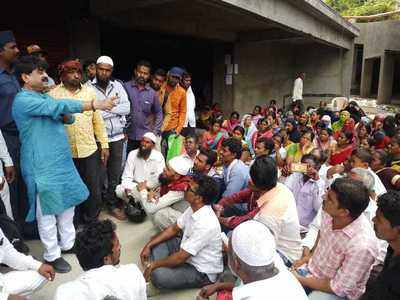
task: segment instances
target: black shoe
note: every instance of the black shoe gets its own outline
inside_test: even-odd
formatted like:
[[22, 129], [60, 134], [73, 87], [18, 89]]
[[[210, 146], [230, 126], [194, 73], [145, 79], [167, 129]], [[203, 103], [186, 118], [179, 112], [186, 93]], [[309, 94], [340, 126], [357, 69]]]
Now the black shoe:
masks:
[[61, 253], [64, 254], [74, 254], [75, 252], [74, 251], [74, 247], [70, 248], [72, 249], [66, 250], [61, 250]]
[[53, 266], [54, 269], [56, 273], [67, 273], [71, 271], [71, 265], [65, 260], [61, 257], [51, 262], [46, 261], [46, 263], [52, 266]]

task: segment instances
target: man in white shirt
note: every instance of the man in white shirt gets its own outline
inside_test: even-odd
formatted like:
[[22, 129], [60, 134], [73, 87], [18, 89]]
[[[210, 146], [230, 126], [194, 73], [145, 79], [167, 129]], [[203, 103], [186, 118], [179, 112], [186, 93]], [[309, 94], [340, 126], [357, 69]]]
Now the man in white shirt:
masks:
[[74, 250], [80, 265], [84, 271], [77, 279], [60, 285], [56, 290], [55, 300], [102, 300], [107, 297], [114, 297], [118, 299], [131, 300], [146, 300], [146, 285], [142, 274], [138, 267], [134, 264], [118, 265], [120, 261], [121, 247], [116, 231], [116, 226], [112, 221], [107, 220], [93, 222], [84, 227], [83, 230], [77, 233]]
[[[13, 213], [10, 200], [10, 195], [8, 183], [10, 183], [14, 180], [15, 176], [15, 169], [11, 158], [8, 152], [7, 146], [3, 136], [0, 129], [0, 198], [4, 204], [5, 212], [7, 216], [14, 220]], [[5, 175], [3, 169], [4, 165]]]
[[306, 74], [304, 72], [300, 72], [294, 82], [292, 96], [293, 106], [296, 105], [300, 106], [300, 109], [303, 111], [304, 106], [303, 101], [303, 82], [305, 78]]
[[182, 134], [185, 136], [188, 134], [194, 134], [195, 132], [196, 124], [196, 120], [195, 111], [196, 105], [195, 96], [192, 89], [191, 85], [192, 81], [192, 77], [191, 74], [184, 70], [180, 84], [186, 91], [186, 117]]
[[139, 185], [147, 191], [152, 191], [159, 187], [159, 176], [163, 171], [165, 166], [165, 162], [164, 158], [160, 152], [154, 149], [157, 140], [155, 134], [148, 132], [144, 134], [139, 148], [130, 152], [128, 156], [122, 176], [122, 180], [121, 184], [117, 186], [115, 191], [118, 198], [122, 199], [128, 202], [130, 197], [134, 198], [135, 201], [140, 201], [141, 197], [141, 193], [139, 191]]
[[[210, 177], [203, 175], [196, 175], [190, 183], [185, 195], [186, 200], [190, 206], [178, 220], [174, 225], [172, 225], [150, 240], [143, 249], [140, 255], [142, 263], [146, 268], [145, 273], [145, 278], [151, 281], [154, 286], [158, 288], [170, 289], [193, 288], [199, 288], [216, 281], [217, 275], [223, 271], [221, 229], [218, 220], [211, 207], [210, 204], [217, 195], [218, 191], [215, 183]], [[182, 236], [181, 241], [177, 236]]]
[[186, 201], [184, 201], [184, 193], [187, 189], [190, 178], [188, 175], [192, 165], [189, 161], [181, 156], [177, 156], [168, 161], [163, 173], [158, 177], [161, 184], [160, 188], [156, 191], [148, 191], [143, 184], [139, 184], [138, 188], [141, 194], [140, 200], [143, 208], [147, 214], [152, 216], [153, 225], [162, 230], [175, 223], [180, 215], [187, 209], [188, 205]]
[[47, 281], [53, 281], [55, 277], [55, 273], [53, 267], [47, 264], [43, 264], [30, 256], [27, 256], [17, 251], [6, 237], [0, 228], [0, 263], [5, 264], [11, 268], [12, 268], [18, 271], [12, 271], [5, 274], [0, 274], [0, 300], [22, 299], [33, 294], [37, 290], [44, 286]]
[[288, 270], [283, 268], [278, 269], [274, 262], [275, 261], [276, 249], [275, 240], [268, 227], [257, 221], [251, 220], [241, 224], [235, 228], [229, 242], [228, 261], [231, 269], [241, 280], [243, 284], [233, 289], [232, 294], [233, 300], [237, 300], [288, 299], [304, 300], [308, 299], [302, 287]]

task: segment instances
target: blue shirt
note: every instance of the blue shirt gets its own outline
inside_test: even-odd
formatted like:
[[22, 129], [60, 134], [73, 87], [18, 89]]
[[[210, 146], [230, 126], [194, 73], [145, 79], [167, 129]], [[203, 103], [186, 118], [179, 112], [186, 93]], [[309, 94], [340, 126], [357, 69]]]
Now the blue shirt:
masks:
[[225, 190], [222, 197], [226, 197], [238, 192], [247, 187], [249, 178], [249, 167], [240, 160], [237, 159], [232, 162], [230, 166], [224, 166], [223, 174], [225, 186]]
[[141, 140], [143, 136], [147, 132], [152, 132], [159, 136], [160, 134], [163, 117], [160, 101], [158, 95], [151, 87], [147, 86], [142, 90], [139, 90], [136, 82], [133, 80], [125, 83], [126, 88], [131, 102], [131, 124], [127, 133], [130, 140]]
[[82, 112], [82, 101], [64, 99], [56, 100], [48, 95], [27, 90], [23, 90], [15, 96], [12, 111], [13, 117], [18, 128], [21, 145], [21, 171], [28, 190], [29, 210], [26, 221], [34, 221], [36, 214], [36, 198], [38, 194], [43, 215], [57, 215], [69, 208], [78, 205], [87, 199], [89, 193], [74, 165], [67, 136], [62, 119], [62, 114], [72, 114]]
[[15, 128], [15, 124], [13, 122], [13, 118], [11, 112], [13, 101], [15, 96], [21, 89], [19, 84], [15, 76], [5, 70], [0, 68], [0, 129], [7, 125], [11, 127]]

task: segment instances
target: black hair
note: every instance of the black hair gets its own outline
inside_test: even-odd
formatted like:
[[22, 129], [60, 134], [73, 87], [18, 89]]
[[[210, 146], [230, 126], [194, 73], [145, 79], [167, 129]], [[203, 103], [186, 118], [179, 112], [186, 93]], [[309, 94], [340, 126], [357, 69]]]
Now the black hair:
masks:
[[351, 142], [353, 140], [354, 136], [353, 132], [350, 130], [345, 130], [343, 133], [346, 139]]
[[240, 115], [237, 111], [233, 111], [230, 116], [232, 118], [235, 114], [239, 120]]
[[271, 99], [270, 101], [270, 105], [276, 105], [277, 101], [275, 99]]
[[256, 140], [256, 144], [260, 143], [264, 144], [265, 149], [267, 149], [270, 154], [274, 151], [274, 143], [272, 139], [271, 138], [261, 137]]
[[31, 74], [34, 70], [39, 69], [47, 69], [48, 65], [46, 61], [44, 61], [40, 60], [37, 56], [30, 55], [26, 55], [18, 59], [15, 65], [14, 73], [17, 79], [20, 83], [23, 86], [24, 82], [22, 78], [22, 74], [26, 74], [27, 75]]
[[242, 126], [238, 125], [236, 126], [235, 126], [232, 132], [236, 131], [240, 131], [243, 137], [245, 134], [245, 130]]
[[[328, 150], [324, 151], [319, 148], [314, 148], [311, 152], [312, 155], [318, 160], [318, 164], [321, 165], [322, 165], [327, 161], [329, 157], [328, 152]], [[318, 152], [318, 154], [315, 154], [315, 152]]]
[[382, 149], [377, 149], [379, 150], [375, 150], [375, 154], [376, 152], [379, 156], [379, 159], [381, 163], [384, 167], [386, 167], [390, 166], [391, 160], [390, 154], [386, 152], [386, 151]]
[[236, 139], [232, 138], [229, 138], [222, 141], [222, 147], [228, 147], [229, 151], [235, 154], [236, 159], [240, 159], [242, 152], [242, 145], [240, 141]]
[[392, 227], [399, 226], [400, 224], [400, 191], [390, 190], [388, 192], [378, 197], [377, 201], [377, 205], [380, 210], [385, 218], [389, 221]]
[[320, 128], [321, 131], [323, 131], [323, 130], [327, 132], [329, 136], [332, 136], [333, 134], [333, 132], [331, 128], [325, 126], [324, 128]]
[[360, 123], [357, 129], [357, 132], [359, 132], [361, 127], [364, 127], [366, 130], [368, 134], [370, 134], [372, 130], [370, 124], [364, 122], [360, 122]]
[[253, 109], [253, 110], [257, 108], [261, 111], [260, 112], [262, 111], [262, 107], [259, 105], [255, 105]]
[[259, 120], [258, 118], [257, 125], [259, 125], [263, 123], [267, 123], [268, 125], [268, 120], [265, 118], [260, 118]]
[[84, 59], [83, 67], [82, 65], [84, 72], [86, 69], [86, 68], [92, 64], [96, 64], [96, 60], [92, 59], [86, 59], [85, 61]]
[[198, 185], [196, 192], [196, 194], [202, 197], [203, 203], [206, 205], [210, 205], [218, 200], [217, 198], [219, 194], [219, 189], [217, 183], [209, 176], [208, 176], [201, 174], [197, 173], [192, 177], [194, 182]]
[[366, 149], [362, 148], [357, 148], [353, 150], [351, 155], [354, 156], [355, 156], [361, 160], [362, 162], [370, 164], [372, 160], [372, 155], [370, 151]]
[[269, 190], [273, 188], [277, 185], [277, 166], [274, 160], [270, 157], [266, 156], [261, 156], [263, 157], [256, 158], [253, 164], [250, 169], [250, 175], [253, 182], [256, 187], [263, 190]]
[[217, 123], [221, 126], [219, 127], [222, 127], [223, 121], [224, 121], [221, 115], [220, 117], [214, 118], [213, 119], [211, 123], [211, 125], [215, 125], [213, 124]]
[[309, 128], [305, 128], [305, 129], [301, 131], [301, 137], [302, 137], [307, 134], [310, 134], [311, 136], [311, 143], [314, 139], [315, 135], [313, 131], [311, 131], [313, 130]]
[[198, 135], [197, 135], [193, 133], [188, 133], [185, 137], [184, 139], [192, 139], [196, 142], [194, 143], [198, 143], [199, 138]]
[[268, 115], [267, 113], [266, 117], [271, 116], [275, 121], [276, 119], [276, 113], [274, 112], [268, 112]]
[[336, 179], [332, 184], [330, 188], [332, 190], [336, 193], [340, 208], [343, 208], [348, 210], [353, 220], [357, 219], [363, 212], [367, 207], [369, 203], [369, 194], [367, 189], [363, 183], [359, 181], [346, 177]]
[[136, 67], [137, 68], [139, 68], [141, 66], [147, 67], [147, 68], [151, 69], [151, 63], [149, 61], [145, 60], [141, 60], [137, 62]]
[[74, 251], [81, 266], [84, 271], [100, 267], [104, 265], [104, 258], [112, 253], [113, 243], [115, 236], [116, 225], [109, 219], [101, 221], [94, 221], [85, 226], [82, 230], [77, 232], [74, 248]]
[[306, 160], [311, 160], [313, 161], [315, 166], [318, 168], [320, 165], [320, 159], [315, 156], [312, 154], [306, 154], [302, 156], [301, 161], [303, 164], [305, 161]]
[[207, 157], [206, 165], [207, 164], [213, 166], [217, 160], [217, 153], [215, 151], [202, 148], [201, 147], [199, 154], [201, 154]]
[[167, 76], [167, 72], [163, 69], [162, 68], [158, 68], [154, 73], [153, 76], [157, 76], [155, 75], [165, 77]]
[[274, 140], [274, 138], [279, 138], [280, 142], [281, 145], [283, 142], [283, 138], [281, 134], [279, 133], [277, 133], [273, 135], [272, 140]]
[[391, 140], [391, 142], [395, 143], [399, 145], [400, 145], [400, 135], [395, 135]]
[[395, 135], [396, 131], [396, 120], [394, 116], [389, 116], [391, 115], [387, 116], [386, 116], [383, 122], [383, 130], [384, 130], [386, 135], [390, 137], [392, 137]]
[[187, 78], [188, 77], [192, 78], [192, 74], [186, 70], [185, 69], [182, 75], [182, 78]]

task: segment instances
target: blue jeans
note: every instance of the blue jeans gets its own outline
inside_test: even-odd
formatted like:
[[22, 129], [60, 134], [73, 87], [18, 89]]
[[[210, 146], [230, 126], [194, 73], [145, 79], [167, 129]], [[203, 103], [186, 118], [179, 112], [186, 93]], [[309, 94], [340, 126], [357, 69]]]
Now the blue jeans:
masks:
[[[207, 275], [198, 271], [195, 267], [187, 263], [183, 264], [173, 268], [162, 267], [154, 270], [151, 275], [151, 280], [154, 286], [160, 289], [177, 289], [196, 288], [200, 288], [211, 283]], [[152, 260], [158, 260], [163, 259], [180, 250], [180, 239], [176, 238], [173, 238], [156, 246], [152, 249], [151, 254]]]
[[308, 293], [308, 298], [311, 300], [345, 300], [348, 298], [344, 297], [340, 297], [334, 294], [327, 293], [319, 291], [312, 291], [309, 295]]

